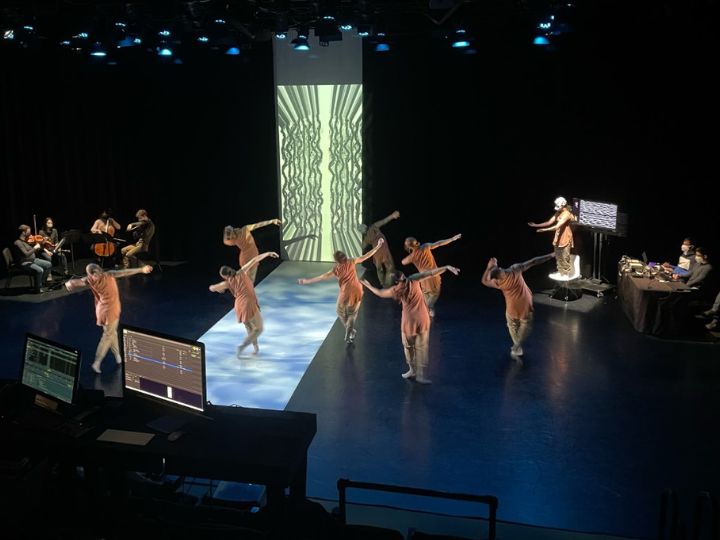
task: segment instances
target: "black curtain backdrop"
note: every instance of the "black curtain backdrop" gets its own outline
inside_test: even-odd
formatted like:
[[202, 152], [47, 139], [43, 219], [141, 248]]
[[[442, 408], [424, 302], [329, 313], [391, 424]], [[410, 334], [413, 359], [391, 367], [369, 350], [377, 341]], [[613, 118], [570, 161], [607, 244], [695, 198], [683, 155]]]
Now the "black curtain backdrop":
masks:
[[[378, 55], [367, 49], [364, 56], [365, 128], [365, 218], [370, 222], [398, 209], [403, 217], [385, 228], [396, 257], [402, 257], [402, 239], [409, 234], [425, 242], [463, 233], [463, 241], [437, 252], [439, 263], [455, 263], [468, 272], [482, 270], [489, 255], [507, 264], [551, 251], [551, 233], [537, 234], [525, 224], [549, 218], [557, 195], [617, 203], [629, 219], [627, 238], [608, 237], [603, 273], [612, 280], [618, 256], [646, 251], [652, 260], [676, 259], [682, 238], [689, 234], [712, 249], [719, 265], [717, 202], [710, 193], [717, 184], [718, 87], [713, 52], [718, 43], [711, 24], [694, 15], [667, 17], [666, 3], [635, 13], [581, 20], [574, 34], [562, 37], [555, 52], [530, 46], [527, 29], [509, 20], [479, 36], [476, 55], [454, 54], [444, 42], [398, 37], [390, 54]], [[235, 252], [221, 244], [222, 226], [237, 225], [278, 216], [273, 69], [270, 43], [264, 43], [238, 58], [205, 58], [170, 66], [144, 58], [103, 66], [55, 55], [4, 51], [0, 59], [1, 191], [0, 236], [6, 245], [15, 238], [17, 225], [52, 214], [59, 229], [88, 229], [100, 210], [110, 206], [123, 226], [144, 206], [155, 220], [163, 259], [207, 261], [214, 266], [236, 260]], [[592, 236], [579, 229], [576, 242], [586, 264], [591, 262]], [[262, 248], [277, 249], [277, 235], [270, 229], [259, 232]]]

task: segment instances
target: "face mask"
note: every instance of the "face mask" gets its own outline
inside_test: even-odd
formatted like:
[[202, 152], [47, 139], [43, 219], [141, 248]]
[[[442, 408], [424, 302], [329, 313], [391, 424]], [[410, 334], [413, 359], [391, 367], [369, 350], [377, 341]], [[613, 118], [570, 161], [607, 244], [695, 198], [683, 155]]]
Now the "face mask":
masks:
[[690, 250], [690, 246], [688, 245], [683, 244], [681, 247], [681, 251], [684, 253], [686, 253]]
[[703, 257], [699, 256], [695, 256], [695, 261], [698, 263], [703, 263], [704, 261]]

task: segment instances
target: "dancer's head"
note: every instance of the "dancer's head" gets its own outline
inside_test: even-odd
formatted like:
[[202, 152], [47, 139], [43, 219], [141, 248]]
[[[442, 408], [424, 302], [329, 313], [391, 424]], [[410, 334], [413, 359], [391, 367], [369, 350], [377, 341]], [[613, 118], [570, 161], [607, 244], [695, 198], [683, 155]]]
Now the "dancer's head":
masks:
[[368, 226], [364, 224], [359, 224], [358, 227], [358, 231], [363, 235], [365, 235], [368, 229]]
[[417, 249], [420, 244], [418, 240], [416, 238], [412, 237], [407, 237], [404, 242], [404, 247], [407, 252], [410, 253]]
[[238, 236], [236, 231], [230, 224], [224, 228], [223, 233], [223, 243], [226, 245], [234, 245], [234, 241]]
[[558, 211], [567, 206], [567, 202], [565, 198], [561, 196], [559, 196], [554, 200], [555, 210]]
[[91, 263], [86, 266], [86, 272], [88, 280], [93, 283], [97, 281], [103, 273], [102, 267], [95, 263]]
[[402, 272], [400, 271], [396, 271], [393, 275], [392, 280], [393, 278], [393, 283], [394, 285], [405, 282], [407, 279], [406, 275]]
[[348, 258], [347, 259], [347, 255], [343, 252], [338, 250], [334, 253], [333, 257], [336, 262], [341, 264], [346, 262]]
[[219, 273], [222, 278], [224, 279], [228, 279], [236, 275], [236, 271], [232, 268], [226, 265], [223, 265], [220, 269]]

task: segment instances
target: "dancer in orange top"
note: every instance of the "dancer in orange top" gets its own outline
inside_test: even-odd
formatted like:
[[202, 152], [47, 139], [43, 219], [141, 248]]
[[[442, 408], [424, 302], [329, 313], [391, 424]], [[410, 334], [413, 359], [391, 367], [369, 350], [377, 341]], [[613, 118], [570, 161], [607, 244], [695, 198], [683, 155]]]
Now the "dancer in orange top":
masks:
[[537, 233], [554, 231], [553, 244], [555, 252], [557, 271], [558, 276], [570, 276], [573, 271], [571, 256], [571, 251], [574, 246], [573, 232], [571, 226], [577, 219], [575, 215], [571, 212], [571, 207], [563, 197], [557, 197], [554, 202], [555, 206], [555, 214], [549, 218], [546, 222], [540, 223], [528, 222], [529, 226], [535, 228]]
[[362, 223], [359, 228], [361, 233], [363, 233], [362, 248], [375, 245], [381, 237], [386, 242], [379, 251], [377, 251], [373, 257], [373, 262], [376, 268], [378, 279], [381, 287], [386, 288], [392, 286], [393, 282], [393, 276], [395, 272], [395, 265], [386, 240], [384, 234], [380, 231], [381, 227], [393, 220], [400, 218], [400, 213], [396, 210], [387, 217], [372, 224], [368, 227]]
[[302, 278], [297, 281], [301, 285], [314, 283], [334, 277], [338, 279], [340, 289], [337, 300], [337, 313], [345, 328], [345, 341], [349, 344], [353, 343], [356, 334], [355, 323], [363, 295], [363, 290], [358, 279], [355, 266], [373, 256], [384, 244], [384, 240], [380, 238], [376, 246], [365, 254], [357, 258], [348, 258], [346, 254], [341, 251], [336, 251], [334, 257], [336, 264], [332, 269], [319, 276], [311, 278]]
[[504, 295], [506, 306], [506, 317], [509, 333], [513, 343], [511, 350], [511, 356], [518, 357], [523, 355], [522, 343], [526, 340], [530, 333], [532, 327], [533, 311], [533, 305], [532, 294], [525, 281], [522, 274], [530, 268], [548, 261], [555, 257], [555, 252], [547, 255], [537, 257], [521, 263], [516, 263], [506, 269], [498, 267], [497, 258], [491, 258], [488, 262], [481, 281], [487, 287], [499, 289]]
[[219, 272], [224, 281], [209, 286], [209, 291], [222, 293], [229, 289], [235, 300], [234, 307], [238, 322], [244, 324], [247, 332], [247, 337], [237, 349], [237, 356], [240, 357], [246, 347], [252, 344], [254, 349], [254, 354], [258, 354], [259, 348], [257, 340], [264, 328], [263, 321], [253, 284], [250, 278], [250, 271], [255, 270], [259, 262], [268, 257], [279, 258], [278, 254], [274, 252], [266, 252], [254, 257], [237, 271], [227, 266], [222, 266]]
[[[265, 221], [245, 225], [239, 228], [235, 228], [229, 225], [224, 228], [223, 239], [224, 244], [230, 246], [235, 246], [240, 250], [239, 257], [239, 263], [240, 267], [244, 266], [255, 257], [260, 254], [252, 234], [253, 230], [270, 225], [281, 225], [281, 219], [272, 219]], [[248, 271], [248, 276], [254, 285], [257, 270], [257, 266], [255, 266]]]
[[140, 268], [109, 271], [104, 271], [98, 264], [92, 263], [86, 266], [86, 277], [68, 280], [65, 284], [68, 291], [89, 286], [93, 294], [95, 303], [96, 323], [103, 328], [103, 333], [97, 347], [94, 361], [91, 367], [95, 373], [101, 373], [100, 366], [108, 351], [111, 350], [118, 364], [122, 364], [122, 358], [120, 354], [117, 332], [121, 310], [121, 304], [116, 279], [130, 276], [140, 273], [149, 274], [152, 270], [152, 266], [147, 265]]
[[428, 349], [430, 325], [430, 315], [421, 286], [423, 282], [432, 280], [448, 270], [457, 276], [459, 269], [449, 265], [418, 273], [407, 277], [401, 272], [396, 273], [394, 279], [396, 283], [393, 287], [385, 289], [378, 289], [372, 286], [367, 280], [362, 280], [362, 284], [377, 296], [384, 298], [392, 298], [402, 303], [401, 334], [405, 357], [409, 369], [401, 375], [404, 379], [413, 379], [420, 384], [428, 384], [432, 382], [426, 375], [428, 364]]
[[[412, 237], [407, 237], [404, 243], [405, 250], [410, 254], [401, 261], [403, 265], [414, 264], [419, 272], [423, 272], [437, 268], [437, 264], [431, 251], [435, 249], [453, 242], [461, 238], [461, 234], [457, 234], [451, 238], [430, 243], [420, 244], [416, 238]], [[430, 317], [434, 317], [434, 306], [440, 294], [441, 284], [441, 279], [438, 274], [431, 279], [422, 281], [421, 285], [429, 313]]]

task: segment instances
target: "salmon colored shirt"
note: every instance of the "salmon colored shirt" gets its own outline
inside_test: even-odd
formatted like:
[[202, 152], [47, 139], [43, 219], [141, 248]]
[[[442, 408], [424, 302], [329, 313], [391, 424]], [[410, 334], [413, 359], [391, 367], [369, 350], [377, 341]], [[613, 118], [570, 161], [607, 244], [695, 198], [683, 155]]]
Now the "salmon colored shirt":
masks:
[[239, 262], [240, 267], [244, 266], [244, 265], [259, 254], [257, 246], [250, 230], [245, 225], [241, 228], [235, 228], [234, 231], [237, 238], [231, 239], [231, 242], [240, 249]]
[[102, 273], [94, 282], [88, 279], [87, 283], [93, 294], [95, 303], [96, 321], [98, 326], [103, 326], [111, 323], [119, 319], [121, 311], [121, 306], [116, 279], [107, 273]]
[[355, 267], [355, 259], [348, 259], [343, 263], [337, 263], [333, 269], [333, 274], [337, 277], [340, 289], [337, 302], [341, 305], [348, 306], [353, 306], [359, 304], [363, 295], [363, 287], [358, 279]]
[[513, 319], [526, 319], [533, 310], [532, 294], [525, 281], [521, 272], [511, 270], [502, 273], [502, 277], [495, 280], [496, 284], [503, 294], [505, 298], [507, 315]]
[[402, 334], [406, 336], [414, 336], [428, 332], [430, 327], [430, 316], [424, 298], [422, 287], [422, 282], [412, 280], [407, 282], [408, 288], [406, 295], [399, 292], [405, 287], [396, 284], [394, 293], [395, 297], [401, 301], [402, 305], [401, 330]]
[[[437, 268], [437, 265], [431, 250], [428, 244], [422, 244], [409, 255], [409, 262], [415, 265], [419, 273]], [[441, 287], [441, 276], [437, 275], [419, 282], [424, 293], [429, 294], [438, 294]]]
[[386, 238], [380, 230], [380, 228], [375, 226], [370, 226], [366, 232], [363, 242], [363, 247], [366, 245], [373, 247], [377, 245], [379, 239], [381, 238], [385, 241], [372, 257], [375, 265], [380, 266], [387, 262], [392, 262], [392, 257], [388, 247], [388, 243]]
[[235, 299], [234, 307], [238, 322], [244, 323], [250, 321], [260, 310], [255, 291], [251, 281], [246, 272], [239, 270], [235, 275], [226, 279], [229, 290]]
[[553, 245], [562, 248], [567, 246], [574, 247], [572, 230], [570, 225], [574, 220], [573, 214], [565, 207], [558, 216], [558, 220], [568, 217], [569, 218], [563, 225], [556, 229], [554, 238]]

